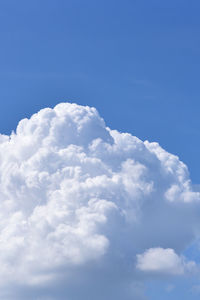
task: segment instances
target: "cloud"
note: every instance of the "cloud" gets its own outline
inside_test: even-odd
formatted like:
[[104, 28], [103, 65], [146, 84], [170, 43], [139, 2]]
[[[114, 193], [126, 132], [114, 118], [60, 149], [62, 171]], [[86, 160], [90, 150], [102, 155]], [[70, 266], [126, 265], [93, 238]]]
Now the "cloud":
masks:
[[172, 284], [169, 284], [167, 285], [165, 291], [166, 289], [167, 293], [171, 293], [175, 288], [176, 287]]
[[188, 262], [186, 260], [183, 256], [178, 256], [173, 249], [167, 248], [169, 249], [157, 248], [151, 248], [147, 250], [142, 254], [137, 255], [137, 268], [142, 271], [145, 272], [159, 273], [163, 274], [174, 275], [182, 275], [186, 272], [194, 270], [196, 266], [195, 262], [192, 261]]
[[139, 292], [136, 265], [136, 255], [150, 248], [171, 248], [179, 254], [199, 236], [198, 228], [199, 224], [198, 212], [200, 203], [200, 193], [192, 188], [187, 168], [177, 157], [167, 152], [156, 143], [144, 142], [132, 135], [107, 128], [95, 108], [62, 102], [53, 109], [47, 108], [40, 111], [30, 118], [20, 121], [15, 132], [11, 136], [1, 135], [0, 140], [0, 272], [0, 297], [4, 299], [74, 299], [92, 298], [96, 300], [109, 298], [109, 294], [116, 299], [132, 299], [133, 295], [137, 295], [137, 299], [143, 299], [143, 295]]

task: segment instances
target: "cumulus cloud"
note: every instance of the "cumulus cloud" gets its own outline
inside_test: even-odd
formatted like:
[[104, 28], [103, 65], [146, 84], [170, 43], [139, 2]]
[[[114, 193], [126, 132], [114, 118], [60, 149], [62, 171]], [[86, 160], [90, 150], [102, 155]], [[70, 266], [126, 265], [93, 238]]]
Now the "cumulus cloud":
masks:
[[[0, 265], [0, 296], [4, 299], [58, 299], [83, 299], [83, 297], [95, 299], [108, 299], [110, 295], [115, 295], [115, 299], [130, 299], [135, 292], [138, 300], [143, 298], [142, 294], [139, 295], [136, 274], [137, 254], [145, 252], [138, 259], [148, 257], [146, 249], [162, 247], [163, 249], [170, 248], [175, 250], [158, 250], [172, 258], [180, 259], [175, 253], [181, 253], [189, 243], [193, 242], [199, 235], [197, 228], [199, 223], [198, 212], [200, 200], [200, 193], [192, 188], [187, 168], [177, 157], [167, 152], [156, 143], [144, 142], [132, 135], [107, 128], [95, 108], [62, 102], [53, 109], [47, 108], [40, 111], [30, 118], [20, 121], [15, 132], [8, 136], [0, 135]], [[12, 285], [12, 290], [7, 288]]]
[[137, 257], [137, 268], [142, 271], [147, 272], [166, 274], [171, 275], [169, 274], [176, 275], [182, 275], [186, 272], [190, 271], [195, 270], [196, 266], [195, 262], [191, 261], [187, 262], [185, 258], [182, 256], [178, 256], [173, 249], [167, 248], [169, 249], [157, 248], [151, 248], [147, 250], [142, 254], [138, 254]]

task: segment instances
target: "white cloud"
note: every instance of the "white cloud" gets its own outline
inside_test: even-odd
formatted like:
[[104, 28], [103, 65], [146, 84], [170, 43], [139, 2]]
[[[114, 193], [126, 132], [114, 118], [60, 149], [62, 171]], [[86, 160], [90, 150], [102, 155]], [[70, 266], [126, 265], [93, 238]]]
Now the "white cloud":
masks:
[[[34, 294], [33, 299], [51, 296], [62, 290], [65, 299], [71, 295], [78, 300], [83, 298], [84, 293], [90, 293], [89, 298], [98, 299], [97, 290], [102, 291], [102, 286], [106, 286], [104, 299], [112, 292], [115, 285], [116, 299], [121, 299], [126, 290], [126, 299], [131, 299], [135, 277], [134, 263], [137, 253], [143, 253], [146, 249], [158, 247], [172, 248], [179, 253], [198, 236], [198, 214], [200, 193], [193, 191], [186, 166], [175, 156], [166, 152], [156, 143], [143, 142], [130, 134], [118, 132], [107, 128], [95, 109], [62, 102], [53, 109], [45, 108], [30, 118], [19, 122], [16, 132], [10, 136], [0, 135], [0, 274], [1, 298], [13, 300], [13, 295], [4, 295], [11, 283], [15, 299], [23, 299], [22, 295], [26, 295], [24, 299], [31, 299], [30, 293]], [[94, 287], [94, 291], [87, 289], [87, 285]], [[52, 296], [56, 299], [61, 299], [61, 296]]]
[[196, 269], [196, 265], [195, 262], [191, 261], [187, 262], [185, 258], [182, 256], [178, 256], [173, 249], [167, 248], [169, 249], [157, 248], [150, 248], [143, 253], [137, 255], [137, 268], [142, 271], [147, 272], [176, 275], [182, 275], [186, 272], [191, 271]]

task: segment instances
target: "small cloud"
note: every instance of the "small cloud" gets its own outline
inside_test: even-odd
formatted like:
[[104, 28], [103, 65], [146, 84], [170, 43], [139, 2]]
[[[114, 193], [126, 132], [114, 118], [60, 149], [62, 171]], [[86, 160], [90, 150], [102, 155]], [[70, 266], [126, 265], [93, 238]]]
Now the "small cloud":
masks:
[[170, 293], [175, 289], [175, 285], [171, 284], [170, 284], [166, 287], [166, 291], [169, 293]]
[[173, 249], [167, 248], [169, 249], [157, 248], [151, 248], [147, 250], [142, 254], [137, 255], [137, 268], [142, 271], [145, 272], [157, 273], [169, 275], [183, 275], [185, 272], [192, 271], [196, 266], [195, 262], [191, 261], [188, 262], [183, 256], [178, 256]]

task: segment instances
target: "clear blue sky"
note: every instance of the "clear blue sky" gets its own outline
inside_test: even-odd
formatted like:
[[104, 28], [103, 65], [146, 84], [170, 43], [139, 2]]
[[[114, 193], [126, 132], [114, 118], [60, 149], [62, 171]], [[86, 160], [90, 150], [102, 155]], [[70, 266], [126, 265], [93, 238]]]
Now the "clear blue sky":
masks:
[[[113, 129], [130, 132], [143, 140], [158, 141], [166, 150], [179, 156], [187, 164], [194, 184], [199, 182], [200, 108], [200, 1], [196, 0], [145, 0], [36, 0], [32, 1], [22, 0], [0, 0], [0, 97], [1, 101], [0, 120], [0, 132], [8, 134], [15, 129], [19, 120], [25, 117], [29, 117], [40, 109], [48, 106], [52, 107], [59, 102], [68, 101], [96, 107], [108, 125]], [[191, 295], [169, 294], [166, 299], [200, 299], [195, 294]], [[149, 291], [152, 296], [152, 300], [165, 299], [151, 287]]]

